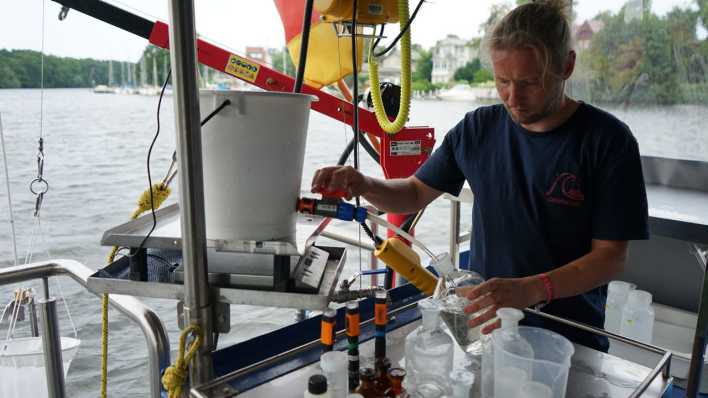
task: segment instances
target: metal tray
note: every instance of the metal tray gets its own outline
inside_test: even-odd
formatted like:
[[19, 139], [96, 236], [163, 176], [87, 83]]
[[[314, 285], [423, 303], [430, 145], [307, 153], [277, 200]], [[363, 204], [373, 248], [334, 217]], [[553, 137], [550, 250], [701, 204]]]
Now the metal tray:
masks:
[[[241, 288], [229, 285], [231, 280], [220, 280], [225, 284], [212, 285], [212, 293], [217, 301], [230, 304], [242, 304], [302, 309], [319, 310], [326, 308], [337, 286], [338, 280], [346, 260], [346, 250], [342, 247], [317, 247], [330, 252], [319, 288], [313, 292], [285, 292], [266, 290], [265, 286], [258, 286], [250, 288]], [[133, 281], [128, 278], [129, 270], [129, 264], [128, 259], [124, 257], [91, 275], [88, 279], [87, 288], [95, 293], [124, 294], [134, 296], [184, 300], [184, 285], [176, 279], [174, 272], [179, 264], [170, 264], [167, 254], [180, 253], [173, 248], [171, 252], [160, 251], [162, 267], [156, 264], [155, 256], [148, 264], [148, 281]], [[256, 275], [244, 273], [245, 277], [267, 278], [267, 275]], [[148, 252], [148, 256], [155, 253]]]
[[[319, 233], [318, 229], [328, 220], [321, 217], [299, 214], [297, 220], [297, 242], [275, 241], [207, 239], [207, 247], [220, 251], [285, 255], [299, 255], [304, 253], [309, 238]], [[175, 203], [156, 211], [157, 226], [145, 243], [143, 247], [161, 249], [181, 249], [181, 230], [179, 205]], [[106, 246], [139, 247], [142, 241], [152, 226], [153, 221], [151, 213], [147, 213], [136, 219], [107, 230], [101, 240], [101, 244]]]

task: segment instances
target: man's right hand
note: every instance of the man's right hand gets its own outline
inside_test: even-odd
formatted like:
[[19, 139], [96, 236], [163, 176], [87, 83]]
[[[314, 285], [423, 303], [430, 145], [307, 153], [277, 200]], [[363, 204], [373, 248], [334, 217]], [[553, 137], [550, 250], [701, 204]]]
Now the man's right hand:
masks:
[[346, 192], [346, 199], [350, 201], [353, 197], [363, 195], [368, 192], [371, 184], [369, 178], [365, 176], [351, 166], [333, 166], [323, 168], [316, 171], [313, 178], [311, 186], [311, 192], [315, 193], [319, 193], [323, 191], [342, 191]]

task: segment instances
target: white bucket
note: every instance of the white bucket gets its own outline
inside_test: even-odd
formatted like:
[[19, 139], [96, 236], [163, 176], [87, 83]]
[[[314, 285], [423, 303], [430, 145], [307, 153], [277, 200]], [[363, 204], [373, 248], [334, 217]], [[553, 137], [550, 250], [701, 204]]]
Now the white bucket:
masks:
[[[0, 341], [0, 398], [44, 397], [48, 396], [42, 341], [41, 337], [16, 338], [7, 343]], [[64, 376], [66, 378], [71, 362], [75, 356], [81, 341], [67, 337], [61, 337], [62, 357]]]
[[200, 97], [201, 118], [207, 116], [228, 98], [232, 104], [226, 107], [202, 127], [202, 136], [206, 229], [207, 237], [212, 239], [272, 241], [295, 242], [296, 205], [300, 190], [310, 106], [315, 97], [308, 95], [287, 93], [202, 90]]

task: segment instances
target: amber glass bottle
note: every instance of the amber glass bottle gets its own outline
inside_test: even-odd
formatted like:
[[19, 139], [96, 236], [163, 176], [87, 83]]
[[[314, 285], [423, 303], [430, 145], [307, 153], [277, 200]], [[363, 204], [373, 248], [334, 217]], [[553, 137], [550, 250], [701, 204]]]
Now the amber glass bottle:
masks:
[[383, 396], [387, 390], [391, 387], [391, 383], [388, 376], [388, 372], [391, 367], [390, 359], [386, 358], [380, 359], [377, 358], [375, 361], [375, 384], [379, 393]]
[[388, 372], [388, 377], [392, 386], [386, 391], [385, 396], [391, 398], [408, 398], [408, 395], [406, 391], [402, 386], [403, 380], [406, 375], [406, 371], [401, 368], [391, 368]]
[[365, 398], [380, 398], [384, 396], [377, 388], [375, 381], [375, 374], [374, 369], [370, 368], [360, 368], [360, 383], [355, 392], [362, 395]]

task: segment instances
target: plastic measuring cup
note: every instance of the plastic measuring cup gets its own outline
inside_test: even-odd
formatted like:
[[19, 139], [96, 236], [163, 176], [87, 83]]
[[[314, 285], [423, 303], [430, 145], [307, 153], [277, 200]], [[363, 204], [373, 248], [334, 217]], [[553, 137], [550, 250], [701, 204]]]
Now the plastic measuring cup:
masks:
[[[526, 382], [529, 386], [529, 393], [539, 393], [538, 397], [557, 398], [565, 398], [568, 374], [574, 349], [573, 345], [565, 337], [553, 332], [539, 328], [519, 326], [514, 328], [498, 330], [494, 332], [493, 342], [494, 346], [494, 398], [508, 398], [521, 396], [521, 388]], [[552, 395], [542, 395], [542, 387], [537, 388], [527, 382], [541, 383], [552, 390]], [[513, 349], [520, 346], [519, 341], [525, 342], [534, 349], [526, 353]], [[507, 395], [507, 388], [516, 390], [508, 392], [513, 395]], [[506, 346], [509, 341], [514, 343]]]

